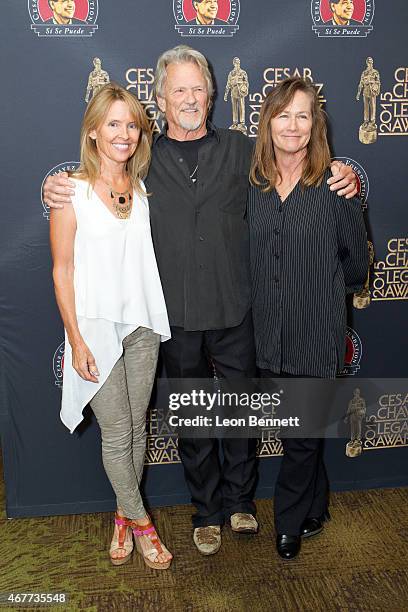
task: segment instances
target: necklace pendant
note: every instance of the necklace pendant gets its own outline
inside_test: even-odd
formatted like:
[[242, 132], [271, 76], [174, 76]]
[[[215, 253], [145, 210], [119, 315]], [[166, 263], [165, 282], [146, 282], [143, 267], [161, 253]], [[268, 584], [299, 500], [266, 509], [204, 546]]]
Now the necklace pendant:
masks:
[[111, 185], [107, 184], [105, 180], [101, 177], [102, 181], [105, 183], [109, 190], [111, 199], [113, 200], [112, 204], [117, 218], [122, 219], [128, 219], [130, 216], [132, 208], [132, 194], [129, 190], [122, 192], [118, 192], [113, 189]]
[[193, 171], [189, 176], [192, 182], [195, 183], [197, 180], [197, 174], [196, 174], [198, 170], [198, 164], [197, 164]]

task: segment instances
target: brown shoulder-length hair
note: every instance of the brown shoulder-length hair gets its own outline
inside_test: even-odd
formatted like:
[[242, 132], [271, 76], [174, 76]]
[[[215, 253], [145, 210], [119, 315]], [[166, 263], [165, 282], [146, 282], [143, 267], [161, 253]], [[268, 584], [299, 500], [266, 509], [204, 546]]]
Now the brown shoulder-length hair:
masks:
[[82, 122], [80, 138], [80, 167], [71, 176], [88, 180], [92, 188], [100, 174], [100, 157], [97, 150], [96, 143], [90, 136], [90, 132], [99, 128], [103, 122], [112, 104], [117, 100], [122, 101], [127, 105], [136, 124], [141, 130], [139, 141], [135, 151], [127, 163], [127, 171], [133, 188], [140, 194], [144, 193], [139, 182], [146, 176], [150, 162], [151, 154], [152, 133], [148, 119], [142, 105], [135, 96], [118, 84], [112, 82], [103, 86], [93, 97], [89, 103]]
[[271, 132], [271, 120], [279, 115], [291, 102], [297, 91], [303, 92], [310, 96], [311, 101], [312, 123], [311, 135], [307, 148], [304, 167], [300, 181], [303, 187], [312, 186], [318, 186], [321, 182], [325, 171], [330, 165], [330, 152], [327, 140], [326, 116], [320, 105], [316, 88], [312, 83], [299, 77], [291, 77], [281, 82], [273, 89], [267, 95], [261, 109], [259, 123], [258, 136], [253, 156], [250, 173], [250, 180], [252, 184], [261, 187], [263, 191], [269, 192], [274, 188], [280, 175], [277, 166]]

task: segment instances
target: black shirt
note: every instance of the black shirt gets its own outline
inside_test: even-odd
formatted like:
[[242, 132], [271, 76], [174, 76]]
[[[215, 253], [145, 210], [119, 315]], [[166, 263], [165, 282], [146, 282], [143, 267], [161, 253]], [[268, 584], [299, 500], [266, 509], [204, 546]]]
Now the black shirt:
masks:
[[181, 155], [186, 161], [188, 165], [190, 172], [190, 178], [192, 178], [193, 182], [196, 183], [198, 176], [198, 152], [201, 147], [206, 141], [212, 137], [212, 133], [208, 134], [208, 133], [203, 137], [198, 139], [186, 141], [179, 141], [172, 139], [168, 138], [171, 144], [174, 144], [179, 150]]
[[344, 364], [346, 328], [346, 292], [355, 292], [361, 289], [365, 281], [368, 268], [367, 240], [360, 201], [356, 199], [347, 200], [330, 191], [326, 183], [331, 172], [327, 172], [320, 187], [301, 188], [299, 183], [282, 204], [276, 190], [266, 194], [251, 185], [248, 201], [248, 220], [250, 232], [251, 269], [253, 301], [252, 306], [258, 367], [275, 372], [333, 378]]
[[195, 185], [190, 178], [191, 170], [176, 141], [170, 139], [164, 134], [157, 135], [152, 150], [152, 160], [146, 184], [148, 190], [153, 241], [171, 326], [180, 326], [188, 331], [222, 329], [235, 326], [241, 323], [250, 307], [249, 242], [247, 222], [245, 218], [249, 171], [252, 153], [252, 143], [248, 138], [238, 132], [213, 127], [209, 123], [207, 136], [203, 141], [198, 151], [198, 179]]

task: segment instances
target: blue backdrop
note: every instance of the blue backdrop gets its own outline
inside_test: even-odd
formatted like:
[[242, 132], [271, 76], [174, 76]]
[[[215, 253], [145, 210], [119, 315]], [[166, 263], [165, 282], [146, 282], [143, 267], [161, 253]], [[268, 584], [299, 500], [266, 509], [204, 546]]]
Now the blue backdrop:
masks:
[[[398, 0], [391, 3], [355, 0], [353, 17], [358, 25], [333, 26], [327, 0], [241, 0], [219, 0], [220, 25], [204, 27], [188, 22], [195, 17], [190, 0], [120, 0], [76, 0], [76, 18], [83, 21], [63, 26], [53, 23], [46, 0], [3, 2], [1, 23], [3, 102], [0, 117], [2, 136], [0, 347], [0, 417], [7, 498], [7, 514], [11, 517], [113, 509], [113, 494], [101, 465], [99, 431], [92, 416], [71, 436], [59, 420], [63, 358], [63, 330], [54, 299], [48, 239], [48, 211], [41, 201], [41, 186], [48, 173], [77, 166], [80, 124], [86, 105], [84, 99], [94, 57], [99, 57], [110, 78], [131, 89], [145, 105], [155, 130], [161, 126], [152, 95], [153, 70], [159, 53], [182, 42], [201, 50], [211, 62], [217, 88], [213, 119], [218, 126], [229, 127], [232, 122], [231, 103], [222, 99], [234, 56], [239, 58], [249, 77], [249, 95], [246, 101], [246, 119], [249, 137], [256, 138], [260, 104], [270, 87], [293, 72], [311, 77], [320, 90], [321, 101], [328, 114], [333, 155], [352, 165], [359, 177], [361, 198], [375, 252], [375, 261], [371, 271], [371, 305], [362, 311], [350, 305], [345, 377], [407, 377], [408, 217], [404, 186], [406, 178], [408, 121], [408, 69], [406, 65], [407, 2]], [[363, 454], [354, 460], [344, 457], [344, 440], [327, 443], [328, 467], [334, 489], [408, 485], [408, 399], [396, 396], [391, 380], [389, 391], [366, 416]], [[151, 504], [169, 504], [189, 501], [174, 438], [156, 429], [155, 410], [160, 409], [160, 397], [151, 403], [145, 490]], [[381, 77], [381, 92], [377, 100], [377, 142], [367, 145], [359, 141], [359, 128], [363, 120], [363, 101], [356, 102], [357, 88], [369, 55]], [[257, 496], [271, 496], [281, 450], [278, 434], [273, 431], [260, 442], [260, 475]]]

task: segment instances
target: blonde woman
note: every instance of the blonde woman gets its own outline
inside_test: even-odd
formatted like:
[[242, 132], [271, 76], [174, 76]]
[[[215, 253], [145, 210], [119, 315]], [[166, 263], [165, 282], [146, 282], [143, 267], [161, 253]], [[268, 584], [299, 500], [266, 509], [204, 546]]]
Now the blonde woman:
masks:
[[133, 549], [133, 532], [137, 547], [147, 565], [156, 569], [168, 569], [172, 556], [161, 542], [144, 507], [139, 488], [143, 469], [145, 450], [145, 418], [154, 378], [160, 341], [169, 340], [170, 334], [165, 303], [151, 239], [148, 203], [142, 180], [146, 174], [150, 160], [151, 134], [147, 118], [140, 103], [122, 87], [112, 83], [105, 86], [94, 96], [85, 113], [81, 131], [81, 165], [71, 177], [76, 185], [72, 207], [51, 210], [50, 233], [56, 298], [65, 327], [66, 347], [61, 418], [72, 433], [82, 419], [82, 410], [89, 402], [101, 428], [103, 465], [117, 497], [114, 533], [110, 549], [110, 560], [116, 566], [128, 561]]

